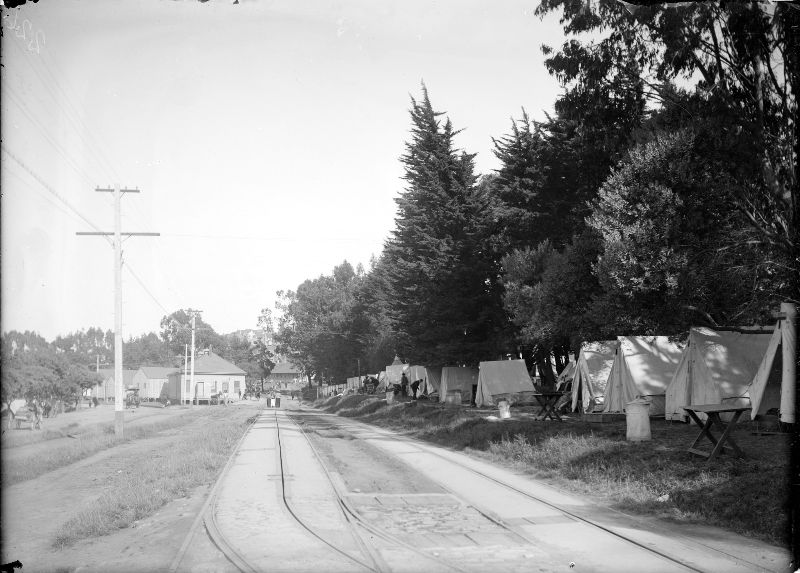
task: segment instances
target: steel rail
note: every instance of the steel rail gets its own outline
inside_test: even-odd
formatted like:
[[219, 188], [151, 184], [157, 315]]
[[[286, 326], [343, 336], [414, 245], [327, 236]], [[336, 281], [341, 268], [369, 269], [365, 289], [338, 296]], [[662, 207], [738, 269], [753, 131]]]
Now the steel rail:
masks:
[[465, 573], [465, 570], [458, 567], [452, 563], [438, 557], [422, 551], [410, 544], [397, 539], [388, 532], [365, 521], [348, 500], [331, 474], [318, 450], [313, 444], [305, 429], [292, 416], [288, 416], [298, 428], [308, 443], [318, 461], [333, 489], [340, 507], [348, 520], [353, 520], [360, 526], [375, 536], [415, 554], [454, 571]]
[[346, 520], [357, 543], [362, 546], [362, 549], [373, 562], [373, 566], [363, 562], [349, 553], [335, 546], [297, 515], [290, 500], [291, 496], [287, 494], [286, 482], [285, 459], [284, 447], [281, 438], [280, 424], [278, 418], [277, 409], [274, 413], [276, 432], [276, 440], [278, 447], [279, 460], [281, 476], [282, 499], [286, 509], [296, 522], [313, 536], [336, 552], [351, 561], [370, 571], [377, 573], [383, 573], [386, 569], [378, 564], [372, 552], [363, 546], [363, 541], [350, 520]]
[[253, 417], [249, 425], [241, 435], [202, 507], [195, 518], [179, 550], [168, 569], [169, 573], [175, 573], [181, 564], [200, 525], [204, 525], [211, 541], [234, 566], [244, 573], [252, 573], [258, 570], [250, 565], [247, 560], [236, 552], [225, 539], [219, 531], [216, 525], [215, 512], [217, 498], [220, 485], [226, 476], [246, 436], [264, 410], [265, 402]]
[[[480, 476], [516, 493], [543, 504], [576, 520], [596, 528], [659, 557], [696, 573], [704, 573], [704, 571], [686, 562], [655, 549], [645, 544], [630, 538], [607, 527], [591, 519], [585, 517], [547, 501], [467, 465], [460, 463], [418, 444], [405, 436], [395, 435], [396, 439], [404, 442], [423, 452], [437, 457], [455, 465], [460, 468]], [[708, 548], [742, 564], [754, 565], [729, 554], [712, 548]], [[476, 509], [493, 521], [505, 527], [503, 523], [493, 519], [483, 511], [476, 507]], [[336, 426], [346, 428], [348, 424], [344, 422], [339, 422], [340, 418], [337, 416]], [[324, 414], [328, 416], [336, 416], [332, 414]]]

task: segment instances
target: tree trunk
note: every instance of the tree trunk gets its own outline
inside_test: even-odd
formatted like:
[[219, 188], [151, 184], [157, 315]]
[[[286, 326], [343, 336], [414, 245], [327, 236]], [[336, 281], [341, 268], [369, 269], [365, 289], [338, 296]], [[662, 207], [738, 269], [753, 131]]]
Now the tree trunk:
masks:
[[543, 389], [554, 390], [556, 385], [556, 379], [553, 372], [551, 357], [549, 352], [542, 351], [536, 354], [536, 366], [541, 376]]

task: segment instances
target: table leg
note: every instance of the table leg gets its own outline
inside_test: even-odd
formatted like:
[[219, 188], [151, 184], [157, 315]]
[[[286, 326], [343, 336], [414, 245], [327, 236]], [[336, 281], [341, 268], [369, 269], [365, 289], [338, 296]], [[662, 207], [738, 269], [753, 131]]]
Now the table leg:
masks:
[[542, 397], [538, 395], [535, 395], [537, 401], [540, 409], [536, 415], [537, 417], [541, 417], [542, 420], [544, 420], [545, 404], [543, 401]]
[[548, 398], [547, 406], [547, 410], [545, 416], [550, 417], [551, 420], [563, 421], [557, 411], [555, 407], [557, 403], [559, 396]]
[[[715, 419], [714, 422], [724, 429], [719, 441], [715, 446], [711, 453], [709, 459], [717, 456], [722, 452], [725, 447], [731, 447], [741, 459], [745, 457], [743, 453], [733, 439], [732, 433], [742, 412], [738, 411], [734, 413], [734, 414], [730, 422], [726, 424], [721, 419], [718, 413], [713, 413]], [[731, 446], [725, 446], [727, 441]]]

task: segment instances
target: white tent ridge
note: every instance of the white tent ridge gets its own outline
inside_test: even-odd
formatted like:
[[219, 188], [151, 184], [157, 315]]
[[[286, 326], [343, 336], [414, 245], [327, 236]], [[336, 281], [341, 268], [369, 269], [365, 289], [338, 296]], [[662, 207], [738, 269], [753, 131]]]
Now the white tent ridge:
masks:
[[603, 413], [620, 413], [625, 411], [626, 404], [641, 396], [651, 401], [650, 415], [661, 416], [665, 411], [665, 394], [680, 361], [684, 347], [665, 336], [627, 336], [618, 338], [619, 344], [607, 383]]
[[752, 381], [749, 389], [752, 416], [763, 415], [773, 408], [778, 408], [781, 422], [788, 423], [795, 423], [795, 395], [797, 383], [796, 372], [796, 310], [793, 304], [785, 303], [781, 305], [784, 316], [776, 325], [762, 359]]
[[687, 345], [666, 392], [665, 416], [667, 420], [687, 420], [687, 415], [683, 407], [693, 404], [710, 404], [749, 405], [750, 387], [773, 337], [769, 332], [758, 329], [716, 329], [701, 327], [690, 329]]
[[608, 379], [612, 368], [617, 348], [620, 343], [616, 340], [583, 342], [575, 367], [572, 388], [572, 401], [571, 410], [575, 411], [579, 402], [582, 406], [582, 411], [589, 412], [602, 408]]
[[535, 391], [532, 381], [528, 373], [524, 360], [490, 361], [480, 362], [479, 368], [478, 385], [475, 402], [477, 406], [492, 405], [501, 398], [509, 399], [513, 401], [520, 401], [524, 393], [531, 393]]

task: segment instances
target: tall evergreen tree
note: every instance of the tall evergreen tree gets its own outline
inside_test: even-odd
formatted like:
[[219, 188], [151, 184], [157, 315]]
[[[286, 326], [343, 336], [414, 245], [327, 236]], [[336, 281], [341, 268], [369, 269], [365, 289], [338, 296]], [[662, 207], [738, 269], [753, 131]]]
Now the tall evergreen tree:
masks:
[[408, 338], [410, 359], [432, 365], [471, 363], [496, 355], [504, 321], [497, 266], [488, 242], [490, 214], [489, 199], [477, 186], [472, 155], [456, 149], [454, 143], [455, 131], [449, 119], [441, 120], [442, 113], [433, 110], [427, 91], [423, 85], [421, 102], [412, 98], [411, 118], [412, 122], [411, 138], [401, 159], [405, 169], [406, 191], [397, 199], [398, 209], [395, 228], [385, 247], [385, 265], [390, 293], [388, 299], [389, 313], [397, 329]]

